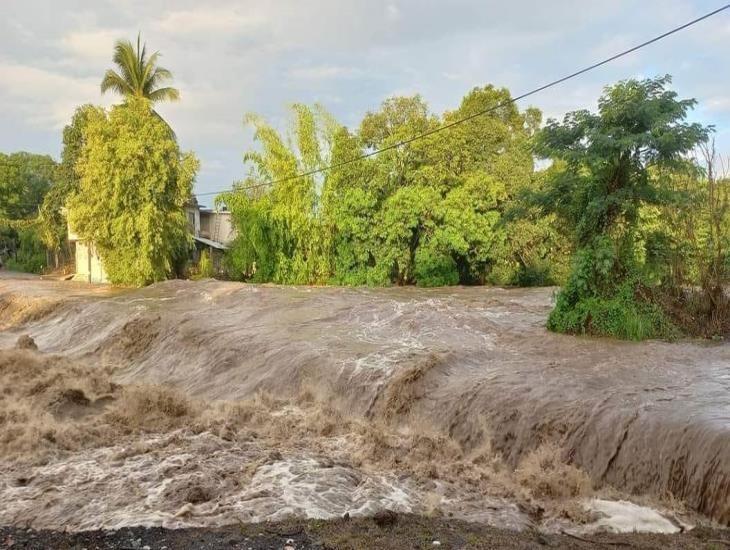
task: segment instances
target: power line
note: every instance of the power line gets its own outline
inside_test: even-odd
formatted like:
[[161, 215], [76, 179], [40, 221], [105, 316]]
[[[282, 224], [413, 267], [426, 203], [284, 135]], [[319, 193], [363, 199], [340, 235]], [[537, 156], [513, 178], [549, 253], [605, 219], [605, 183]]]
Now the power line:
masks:
[[406, 139], [384, 147], [341, 162], [276, 180], [268, 181], [244, 187], [234, 187], [212, 192], [197, 193], [197, 196], [215, 195], [231, 191], [246, 191], [313, 175], [348, 165], [390, 150], [396, 149], [489, 113], [572, 79], [618, 59], [694, 25], [719, 13], [730, 8], [730, 3], [721, 7], [637, 45], [586, 67], [491, 107]]

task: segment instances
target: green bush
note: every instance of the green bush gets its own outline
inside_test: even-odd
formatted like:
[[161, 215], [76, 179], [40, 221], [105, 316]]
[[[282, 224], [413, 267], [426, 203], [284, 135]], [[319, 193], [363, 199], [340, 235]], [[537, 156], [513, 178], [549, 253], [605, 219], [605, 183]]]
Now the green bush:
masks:
[[203, 250], [200, 255], [197, 267], [197, 272], [194, 278], [198, 279], [213, 278], [215, 274], [214, 267], [211, 258], [210, 252], [207, 250]]
[[548, 329], [556, 332], [605, 336], [628, 340], [641, 340], [653, 338], [674, 338], [678, 331], [666, 317], [659, 306], [640, 298], [641, 284], [631, 280], [624, 282], [611, 297], [594, 296], [583, 297], [573, 300], [574, 290], [571, 286], [572, 280], [558, 295], [556, 305], [548, 319]]
[[433, 251], [427, 248], [419, 248], [415, 256], [415, 278], [417, 286], [428, 287], [455, 285], [459, 283], [459, 275], [456, 263], [453, 258], [449, 255]]

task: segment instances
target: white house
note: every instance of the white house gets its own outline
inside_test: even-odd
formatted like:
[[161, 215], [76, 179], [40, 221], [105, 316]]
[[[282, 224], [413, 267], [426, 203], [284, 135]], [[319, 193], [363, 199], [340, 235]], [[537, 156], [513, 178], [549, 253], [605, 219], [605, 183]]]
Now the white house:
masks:
[[199, 252], [208, 248], [212, 255], [220, 256], [236, 236], [235, 230], [232, 223], [230, 211], [222, 209], [211, 209], [200, 206], [194, 196], [186, 207], [186, 212], [189, 230], [195, 242], [196, 248], [196, 254], [194, 260], [197, 261]]

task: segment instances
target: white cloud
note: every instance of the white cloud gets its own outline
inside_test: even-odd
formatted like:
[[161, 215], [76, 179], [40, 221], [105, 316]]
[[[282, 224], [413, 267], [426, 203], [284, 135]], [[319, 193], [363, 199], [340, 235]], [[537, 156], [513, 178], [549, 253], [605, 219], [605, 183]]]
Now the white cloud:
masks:
[[63, 36], [61, 42], [64, 49], [71, 55], [81, 60], [96, 61], [108, 61], [111, 59], [114, 43], [121, 38], [127, 38], [127, 32], [117, 29], [98, 29], [90, 31], [75, 31]]
[[257, 15], [244, 15], [230, 8], [216, 8], [205, 5], [193, 10], [172, 11], [168, 13], [160, 20], [153, 24], [153, 28], [173, 35], [200, 34], [209, 34], [209, 39], [220, 38], [220, 34], [216, 37], [214, 33], [221, 33], [242, 32], [259, 27], [265, 23], [265, 19]]
[[[73, 0], [73, 10], [61, 2], [42, 0], [0, 0], [0, 141], [20, 148], [19, 134], [40, 144], [60, 143], [59, 128], [68, 121], [75, 107], [85, 102], [117, 101], [114, 96], [101, 96], [98, 88], [104, 69], [111, 66], [112, 46], [117, 38], [134, 39], [139, 29], [150, 49], [163, 52], [163, 65], [171, 70], [183, 98], [178, 103], [159, 105], [160, 112], [175, 128], [184, 148], [193, 148], [204, 164], [198, 188], [217, 189], [242, 175], [241, 153], [250, 146], [251, 133], [242, 126], [242, 114], [255, 110], [283, 129], [287, 103], [322, 101], [340, 120], [356, 126], [365, 111], [375, 109], [387, 95], [420, 93], [436, 112], [455, 108], [469, 88], [489, 83], [508, 87], [516, 95], [699, 15], [701, 8], [691, 0], [601, 1], [583, 5], [575, 0], [490, 2], [482, 0], [276, 0], [125, 0], [121, 1]], [[699, 116], [722, 129], [730, 124], [730, 100], [725, 99], [730, 77], [721, 70], [730, 41], [730, 21], [727, 16], [710, 19], [622, 61], [609, 65], [521, 102], [542, 108], [546, 116], [562, 117], [564, 112], [594, 106], [604, 84], [637, 74], [673, 74], [675, 87], [682, 97], [696, 97], [700, 102]]]
[[392, 23], [398, 21], [401, 17], [401, 13], [398, 7], [394, 4], [388, 4], [386, 7], [386, 19]]
[[715, 96], [717, 97], [712, 97], [703, 102], [703, 105], [706, 110], [713, 112], [726, 112], [730, 113], [730, 96]]
[[22, 112], [29, 123], [38, 127], [62, 128], [70, 119], [76, 107], [87, 102], [99, 102], [99, 84], [96, 78], [77, 78], [25, 65], [6, 63], [0, 63], [0, 81], [10, 84], [0, 88], [0, 101], [9, 111]]
[[315, 66], [295, 68], [289, 71], [289, 76], [296, 79], [313, 80], [319, 80], [335, 78], [352, 78], [364, 75], [363, 71], [355, 68], [329, 65], [323, 65], [319, 66]]
[[35, 38], [35, 35], [25, 26], [19, 22], [15, 20], [9, 20], [9, 23], [12, 29], [17, 32], [20, 38], [25, 41], [29, 41]]

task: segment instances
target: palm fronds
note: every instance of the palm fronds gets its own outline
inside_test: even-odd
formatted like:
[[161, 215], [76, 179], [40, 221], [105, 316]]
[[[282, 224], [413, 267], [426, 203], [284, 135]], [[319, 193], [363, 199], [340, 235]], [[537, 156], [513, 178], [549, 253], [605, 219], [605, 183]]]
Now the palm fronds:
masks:
[[101, 93], [112, 91], [126, 98], [131, 97], [137, 97], [149, 99], [153, 103], [161, 101], [177, 101], [180, 96], [179, 92], [176, 88], [162, 85], [173, 78], [172, 73], [167, 69], [158, 65], [159, 52], [155, 52], [148, 57], [146, 48], [146, 44], [142, 44], [140, 35], [138, 35], [136, 46], [128, 40], [120, 40], [115, 43], [113, 61], [118, 70], [108, 69], [101, 82]]

